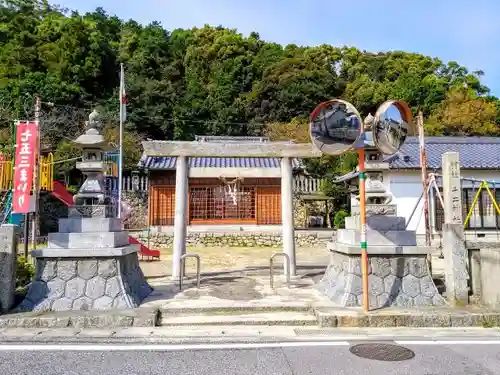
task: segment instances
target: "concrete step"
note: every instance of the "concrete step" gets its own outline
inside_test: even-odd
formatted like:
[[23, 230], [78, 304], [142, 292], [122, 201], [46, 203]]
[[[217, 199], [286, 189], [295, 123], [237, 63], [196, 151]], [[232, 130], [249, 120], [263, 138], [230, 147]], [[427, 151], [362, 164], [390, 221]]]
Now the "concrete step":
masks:
[[255, 313], [241, 314], [219, 315], [162, 315], [160, 322], [160, 326], [226, 326], [249, 325], [257, 325], [264, 326], [268, 325], [291, 326], [316, 326], [318, 323], [316, 316], [310, 313], [290, 312], [271, 312], [267, 313]]
[[[367, 229], [366, 236], [369, 242], [370, 246], [416, 246], [417, 244], [415, 231], [398, 230], [380, 231], [371, 229]], [[359, 230], [349, 229], [339, 229], [337, 233], [336, 241], [346, 244], [358, 244], [361, 239]]]
[[91, 249], [96, 248], [112, 248], [125, 246], [129, 244], [128, 236], [128, 232], [86, 232], [82, 233], [49, 233], [48, 238], [48, 248], [56, 249], [79, 248], [87, 248]]
[[[406, 222], [405, 217], [394, 216], [378, 215], [374, 215], [366, 218], [366, 223], [367, 229], [383, 231], [404, 231], [406, 228]], [[360, 216], [345, 217], [345, 229], [351, 229], [359, 231], [361, 230]]]
[[73, 217], [69, 218], [63, 218], [59, 219], [59, 233], [77, 233], [100, 232], [118, 232], [123, 230], [123, 226], [121, 220], [118, 218], [92, 218]]

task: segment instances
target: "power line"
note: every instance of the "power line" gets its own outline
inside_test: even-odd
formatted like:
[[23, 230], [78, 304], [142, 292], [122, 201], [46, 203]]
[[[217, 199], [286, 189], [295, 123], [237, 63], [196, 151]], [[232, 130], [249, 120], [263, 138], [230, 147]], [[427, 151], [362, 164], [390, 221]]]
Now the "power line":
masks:
[[[138, 125], [144, 121], [156, 123], [156, 125], [160, 131], [166, 126], [170, 127], [172, 124], [175, 129], [181, 126], [185, 127], [203, 125], [207, 127], [213, 126], [222, 127], [235, 127], [252, 128], [256, 129], [267, 126], [268, 124], [280, 121], [272, 120], [264, 121], [260, 120], [250, 119], [246, 121], [239, 120], [235, 121], [213, 118], [201, 119], [197, 119], [190, 116], [180, 115], [172, 115], [164, 116], [160, 115], [140, 116], [133, 116], [133, 111], [131, 111], [129, 119], [137, 118], [137, 122], [129, 121], [129, 124], [138, 126], [135, 130], [141, 133], [147, 134], [148, 132], [142, 132]], [[67, 104], [60, 104], [49, 102], [43, 102], [44, 106], [51, 109], [45, 109], [39, 114], [43, 122], [46, 131], [50, 130], [46, 127], [54, 126], [53, 131], [69, 126], [72, 128], [68, 132], [72, 134], [83, 124], [92, 108], [97, 107], [87, 105], [80, 107]], [[107, 110], [101, 113], [101, 118], [105, 121], [118, 123], [119, 117], [118, 111], [114, 112]], [[0, 114], [0, 120], [14, 121], [14, 120], [3, 118]], [[32, 113], [26, 110], [26, 117], [30, 117]], [[70, 139], [69, 137], [62, 135], [63, 138]], [[303, 122], [309, 122], [305, 118]], [[0, 102], [0, 111], [2, 106]], [[31, 107], [25, 107], [31, 109]]]

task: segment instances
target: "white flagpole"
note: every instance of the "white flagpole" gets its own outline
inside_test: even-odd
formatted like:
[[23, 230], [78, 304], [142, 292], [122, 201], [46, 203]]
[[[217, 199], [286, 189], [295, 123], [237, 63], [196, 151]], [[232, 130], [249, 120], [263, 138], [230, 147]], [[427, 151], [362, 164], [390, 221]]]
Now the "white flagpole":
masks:
[[121, 210], [122, 198], [122, 188], [123, 166], [123, 133], [124, 113], [125, 109], [123, 103], [125, 89], [124, 84], [124, 69], [123, 64], [120, 64], [120, 84], [119, 101], [120, 109], [119, 132], [119, 160], [118, 183], [118, 201], [117, 214], [118, 218], [121, 218], [122, 208]]

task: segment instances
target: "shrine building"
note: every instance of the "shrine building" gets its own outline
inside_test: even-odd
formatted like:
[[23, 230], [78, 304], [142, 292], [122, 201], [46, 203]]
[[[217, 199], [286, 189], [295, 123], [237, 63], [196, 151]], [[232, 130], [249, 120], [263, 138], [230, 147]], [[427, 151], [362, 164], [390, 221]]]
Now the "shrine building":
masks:
[[[282, 170], [280, 157], [222, 157], [215, 155], [210, 157], [204, 156], [188, 157], [188, 181], [187, 220], [189, 225], [282, 225], [281, 194]], [[139, 167], [148, 171], [149, 200], [148, 221], [150, 226], [155, 227], [173, 226], [175, 214], [175, 193], [177, 156], [148, 156], [145, 152], [139, 163]], [[270, 143], [284, 143], [271, 141], [264, 137], [196, 136], [195, 141], [201, 145], [209, 143], [227, 144]], [[301, 159], [291, 158], [292, 170], [296, 185], [305, 179], [304, 175], [305, 167]]]

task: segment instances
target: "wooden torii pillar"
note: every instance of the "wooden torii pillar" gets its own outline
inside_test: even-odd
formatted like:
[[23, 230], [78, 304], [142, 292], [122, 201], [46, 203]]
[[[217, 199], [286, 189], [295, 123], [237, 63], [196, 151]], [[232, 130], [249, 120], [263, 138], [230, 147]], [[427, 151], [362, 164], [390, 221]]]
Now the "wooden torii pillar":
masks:
[[177, 279], [180, 275], [180, 260], [182, 255], [186, 253], [187, 216], [188, 204], [188, 157], [276, 157], [281, 159], [281, 180], [282, 220], [283, 252], [290, 257], [290, 270], [285, 266], [285, 275], [296, 276], [295, 244], [293, 210], [293, 187], [292, 158], [314, 158], [323, 155], [311, 144], [296, 144], [289, 142], [246, 143], [234, 142], [223, 143], [170, 141], [144, 141], [142, 144], [146, 155], [152, 157], [160, 157], [173, 156], [177, 157], [176, 174], [174, 232], [172, 270], [172, 277]]

